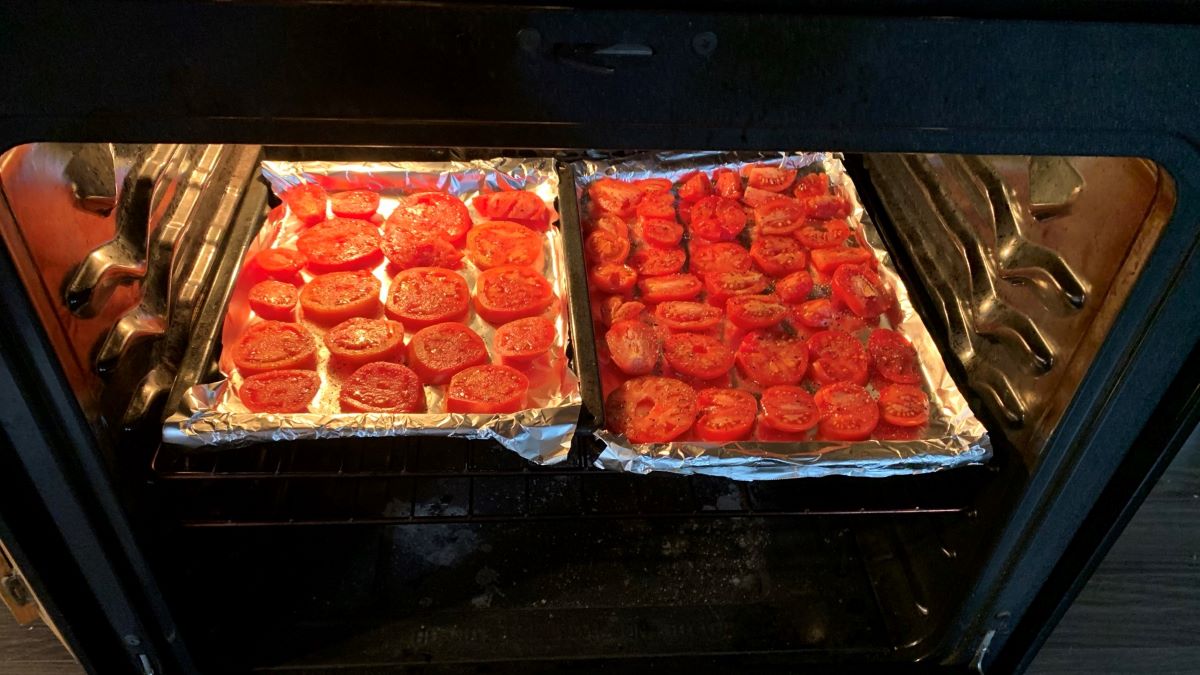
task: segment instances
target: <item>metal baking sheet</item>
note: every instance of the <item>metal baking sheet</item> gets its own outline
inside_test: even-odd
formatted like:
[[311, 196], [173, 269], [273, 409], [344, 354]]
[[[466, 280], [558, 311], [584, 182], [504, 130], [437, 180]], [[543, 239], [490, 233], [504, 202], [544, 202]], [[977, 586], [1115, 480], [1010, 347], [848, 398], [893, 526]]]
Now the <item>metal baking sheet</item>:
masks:
[[[675, 182], [690, 172], [773, 163], [782, 167], [799, 169], [801, 174], [822, 169], [854, 204], [850, 222], [854, 236], [871, 249], [880, 264], [880, 274], [895, 288], [897, 305], [882, 324], [901, 332], [915, 345], [923, 372], [924, 386], [931, 398], [931, 419], [921, 438], [910, 440], [873, 440], [846, 442], [818, 440], [777, 442], [754, 440], [724, 444], [690, 440], [650, 444], [634, 444], [601, 426], [594, 433], [604, 447], [595, 462], [599, 468], [642, 474], [658, 471], [683, 474], [701, 474], [743, 480], [770, 480], [833, 475], [879, 477], [931, 472], [986, 461], [992, 453], [987, 431], [973, 413], [946, 368], [945, 363], [912, 304], [906, 290], [838, 155], [817, 152], [769, 153], [694, 152], [649, 154], [612, 160], [583, 160], [572, 164], [581, 213], [586, 213], [588, 183], [603, 177], [631, 180], [662, 176]], [[817, 293], [828, 293], [828, 286], [816, 286]], [[587, 381], [584, 387], [598, 387], [598, 381]], [[575, 289], [576, 295], [586, 294], [586, 289]], [[735, 387], [740, 376], [734, 372]]]
[[[269, 414], [248, 412], [236, 395], [241, 379], [226, 352], [219, 361], [222, 380], [192, 386], [164, 427], [164, 441], [191, 448], [218, 449], [269, 441], [350, 437], [449, 436], [494, 440], [532, 462], [549, 465], [565, 460], [581, 411], [578, 375], [567, 357], [569, 314], [564, 248], [555, 210], [559, 182], [552, 159], [500, 159], [454, 162], [263, 162], [262, 174], [277, 194], [301, 182], [318, 182], [330, 192], [362, 188], [374, 190], [382, 196], [378, 214], [386, 219], [402, 195], [434, 189], [444, 191], [463, 199], [476, 223], [485, 220], [470, 203], [481, 192], [511, 189], [532, 191], [541, 198], [554, 217], [545, 238], [544, 272], [560, 301], [551, 310], [558, 336], [549, 359], [528, 371], [530, 408], [513, 414], [457, 414], [445, 412], [445, 386], [426, 386], [427, 414], [338, 413], [339, 377], [327, 368], [329, 354], [320, 338], [328, 328], [301, 319], [300, 323], [318, 338], [318, 370], [323, 382], [310, 413]], [[303, 226], [282, 206], [269, 213], [239, 267], [241, 271], [259, 250], [273, 246], [292, 247]], [[249, 278], [239, 274], [229, 300], [221, 335], [223, 344], [232, 344], [252, 320], [247, 301]], [[481, 335], [491, 350], [495, 329], [472, 311], [467, 325]], [[385, 300], [393, 272], [385, 259], [372, 272], [382, 282], [381, 299]], [[474, 293], [478, 270], [466, 256], [461, 273]], [[305, 270], [305, 282], [313, 277]]]

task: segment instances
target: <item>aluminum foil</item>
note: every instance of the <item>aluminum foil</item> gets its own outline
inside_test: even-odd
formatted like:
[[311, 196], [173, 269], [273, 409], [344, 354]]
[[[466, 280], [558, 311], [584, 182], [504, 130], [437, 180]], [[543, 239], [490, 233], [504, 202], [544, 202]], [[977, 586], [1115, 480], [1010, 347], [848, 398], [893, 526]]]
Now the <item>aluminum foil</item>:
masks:
[[[631, 444], [624, 436], [601, 428], [594, 433], [604, 446], [595, 463], [598, 468], [644, 474], [654, 471], [717, 476], [740, 480], [768, 480], [835, 475], [877, 477], [931, 472], [986, 461], [992, 453], [986, 429], [974, 415], [948, 371], [932, 339], [917, 313], [878, 233], [866, 213], [839, 156], [826, 153], [757, 153], [695, 152], [646, 155], [614, 160], [585, 160], [571, 164], [577, 181], [577, 198], [586, 201], [586, 186], [601, 176], [627, 180], [661, 176], [676, 181], [691, 171], [741, 167], [747, 164], [777, 163], [780, 167], [825, 171], [855, 206], [849, 221], [855, 236], [872, 250], [880, 264], [880, 275], [894, 287], [898, 305], [885, 317], [885, 324], [903, 333], [916, 348], [931, 402], [930, 422], [920, 438], [909, 440], [876, 440], [841, 442], [819, 440], [778, 442], [755, 440], [722, 444], [689, 440], [652, 444]], [[816, 291], [828, 293], [828, 285]]]
[[[340, 375], [327, 368], [329, 353], [320, 339], [328, 327], [300, 320], [318, 339], [318, 371], [323, 379], [311, 413], [268, 414], [248, 412], [236, 395], [241, 379], [226, 351], [218, 363], [224, 380], [192, 386], [182, 400], [181, 409], [166, 420], [163, 441], [191, 448], [219, 449], [270, 441], [353, 437], [446, 436], [493, 440], [536, 464], [552, 464], [566, 460], [581, 408], [578, 376], [566, 356], [568, 321], [566, 266], [557, 216], [545, 239], [543, 271], [560, 300], [546, 315], [555, 321], [558, 336], [549, 358], [525, 372], [530, 378], [529, 402], [532, 408], [511, 414], [457, 414], [445, 412], [445, 386], [426, 386], [427, 414], [337, 413]], [[400, 196], [434, 188], [463, 198], [476, 222], [484, 220], [471, 205], [471, 199], [482, 192], [506, 189], [533, 190], [553, 213], [559, 185], [552, 159], [498, 159], [458, 162], [263, 162], [262, 173], [277, 194], [301, 182], [316, 182], [331, 192], [368, 187], [381, 195], [380, 222], [396, 207]], [[282, 206], [269, 214], [243, 260], [241, 271], [258, 251], [271, 246], [292, 247], [303, 226]], [[232, 344], [253, 319], [248, 304], [249, 277], [239, 275], [229, 302], [222, 331], [223, 344]], [[491, 349], [495, 329], [472, 312], [467, 325], [480, 334]], [[385, 301], [391, 276], [385, 260], [372, 270], [382, 283], [381, 299]], [[473, 292], [479, 270], [466, 258], [461, 272]]]

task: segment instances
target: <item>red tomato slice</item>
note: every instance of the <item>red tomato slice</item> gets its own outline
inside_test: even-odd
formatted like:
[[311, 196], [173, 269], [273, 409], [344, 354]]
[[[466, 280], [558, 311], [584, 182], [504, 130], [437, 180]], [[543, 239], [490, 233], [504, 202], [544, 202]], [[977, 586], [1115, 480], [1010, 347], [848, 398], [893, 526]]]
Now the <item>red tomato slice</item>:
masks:
[[644, 198], [652, 194], [670, 191], [673, 186], [672, 182], [666, 178], [656, 177], [634, 180], [633, 184], [642, 193]]
[[678, 220], [686, 225], [691, 223], [691, 211], [693, 204], [693, 202], [680, 201], [677, 205], [677, 212]]
[[804, 222], [802, 227], [797, 231], [795, 236], [806, 248], [813, 249], [830, 248], [843, 246], [850, 235], [850, 226], [845, 220], [835, 219], [833, 220], [809, 220]]
[[232, 360], [243, 376], [274, 370], [312, 369], [316, 362], [316, 342], [309, 332], [296, 324], [273, 321], [264, 321], [249, 326], [232, 347]]
[[673, 378], [646, 376], [627, 380], [609, 395], [605, 407], [607, 426], [614, 432], [625, 435], [628, 440], [634, 443], [650, 443], [669, 442], [679, 437], [691, 427], [697, 415], [697, 398], [695, 390], [687, 384]]
[[821, 298], [805, 302], [793, 308], [793, 316], [801, 324], [809, 328], [822, 330], [834, 328], [849, 333], [862, 329], [865, 325], [862, 319], [843, 309], [838, 308], [826, 298]]
[[866, 318], [877, 317], [893, 305], [893, 295], [875, 271], [867, 267], [846, 264], [838, 267], [833, 274], [832, 292], [837, 299], [858, 316]]
[[307, 262], [307, 258], [297, 250], [276, 248], [269, 248], [261, 251], [255, 256], [254, 261], [261, 270], [269, 277], [283, 281], [290, 281], [295, 280], [300, 271]]
[[884, 329], [875, 329], [870, 335], [867, 342], [867, 349], [879, 374], [890, 381], [903, 384], [919, 384], [921, 379], [916, 350], [904, 336], [896, 331]]
[[611, 178], [602, 178], [592, 183], [588, 189], [588, 194], [592, 202], [599, 210], [611, 214], [624, 217], [633, 215], [637, 205], [643, 193], [637, 186]]
[[238, 391], [239, 398], [249, 411], [263, 413], [296, 413], [307, 412], [308, 408], [319, 389], [321, 381], [316, 371], [289, 369], [263, 372], [245, 378]]
[[486, 221], [472, 228], [467, 235], [467, 246], [468, 254], [477, 267], [484, 269], [506, 265], [523, 265], [541, 269], [543, 261], [543, 236], [520, 224], [508, 221]]
[[767, 166], [751, 166], [748, 172], [748, 186], [758, 189], [776, 193], [782, 192], [791, 186], [798, 170]]
[[593, 321], [605, 325], [611, 325], [614, 321], [613, 317], [618, 308], [625, 302], [624, 298], [617, 296], [605, 296], [599, 299], [593, 298], [591, 304]]
[[425, 327], [415, 333], [410, 340], [407, 350], [408, 364], [425, 384], [445, 384], [456, 373], [466, 368], [487, 363], [489, 359], [487, 348], [482, 338], [470, 328], [460, 323], [448, 322]]
[[726, 312], [731, 322], [742, 329], [758, 329], [771, 327], [780, 323], [788, 315], [788, 307], [774, 294], [767, 295], [742, 295], [729, 298], [726, 305]]
[[305, 225], [313, 225], [326, 219], [327, 194], [321, 186], [313, 183], [304, 183], [290, 188], [282, 193], [280, 197], [294, 216]]
[[669, 336], [666, 341], [664, 352], [667, 361], [673, 369], [687, 376], [703, 380], [710, 380], [726, 374], [734, 365], [734, 354], [727, 346], [711, 336], [696, 333], [680, 332]]
[[772, 235], [790, 235], [800, 228], [805, 223], [806, 215], [802, 206], [796, 201], [786, 197], [776, 196], [761, 203], [754, 208], [754, 218], [759, 234]]
[[815, 333], [807, 342], [812, 361], [811, 368], [813, 379], [822, 385], [843, 381], [863, 385], [867, 382], [869, 374], [869, 365], [866, 350], [858, 340], [847, 332], [835, 329], [831, 329]]
[[452, 244], [439, 235], [426, 232], [418, 232], [394, 225], [384, 234], [380, 246], [383, 253], [392, 265], [401, 270], [419, 267], [438, 267], [448, 269], [460, 269], [462, 265], [462, 253]]
[[674, 220], [675, 216], [675, 198], [670, 192], [655, 192], [642, 197], [636, 208], [636, 213], [639, 218]]
[[410, 331], [446, 322], [464, 321], [467, 317], [470, 298], [470, 291], [464, 278], [456, 272], [439, 268], [424, 267], [404, 270], [394, 277], [389, 288], [385, 310], [388, 316], [399, 321]]
[[628, 238], [623, 238], [608, 230], [598, 229], [590, 234], [585, 241], [585, 252], [589, 261], [595, 264], [612, 263], [623, 263], [628, 258], [630, 250], [630, 242]]
[[550, 213], [542, 199], [532, 191], [506, 191], [479, 195], [471, 203], [484, 218], [518, 223], [537, 232], [543, 232], [549, 229]]
[[763, 424], [775, 430], [787, 433], [803, 433], [816, 426], [820, 419], [820, 412], [812, 396], [803, 388], [793, 385], [777, 385], [764, 390], [761, 398], [763, 413], [761, 419]]
[[449, 412], [468, 414], [509, 413], [524, 409], [530, 381], [525, 375], [511, 367], [502, 365], [480, 365], [461, 370], [452, 377], [447, 388], [447, 408]]
[[692, 240], [690, 270], [695, 274], [702, 277], [712, 273], [725, 272], [745, 272], [751, 270], [753, 263], [748, 251], [738, 243], [724, 242], [699, 246]]
[[653, 246], [663, 248], [672, 248], [679, 244], [683, 235], [683, 227], [673, 220], [659, 219], [645, 219], [640, 222], [641, 235], [645, 242]]
[[441, 192], [421, 192], [404, 197], [385, 221], [385, 231], [396, 227], [420, 233], [437, 233], [456, 246], [461, 246], [465, 237], [472, 226], [472, 220], [466, 205], [457, 197]]
[[609, 215], [607, 216], [602, 216], [594, 222], [592, 231], [608, 231], [620, 238], [628, 240], [630, 236], [629, 228], [624, 219], [614, 216]]
[[750, 254], [757, 267], [765, 273], [773, 277], [781, 277], [805, 269], [807, 265], [807, 255], [797, 240], [791, 237], [779, 236], [759, 236], [753, 243], [750, 249]]
[[926, 424], [929, 418], [929, 398], [923, 390], [915, 386], [903, 384], [892, 384], [880, 390], [879, 407], [883, 420], [893, 425], [905, 427], [917, 427]]
[[756, 188], [752, 186], [745, 187], [742, 197], [742, 202], [749, 207], [754, 208], [768, 201], [776, 199], [780, 196], [776, 193]]
[[837, 382], [823, 387], [817, 391], [814, 399], [820, 411], [819, 433], [825, 438], [833, 440], [850, 441], [863, 440], [869, 437], [879, 421], [879, 409], [869, 393], [860, 385], [848, 382]]
[[746, 335], [742, 340], [736, 352], [736, 360], [742, 375], [764, 387], [786, 384], [797, 384], [802, 380], [808, 365], [808, 349], [803, 341], [797, 338], [770, 331], [754, 331]]
[[639, 250], [631, 257], [630, 262], [641, 276], [648, 277], [671, 275], [680, 272], [686, 262], [686, 254], [681, 248], [666, 248], [646, 247]]
[[342, 412], [420, 413], [426, 410], [425, 391], [416, 373], [403, 365], [389, 362], [375, 362], [361, 366], [343, 382], [339, 397]]
[[829, 180], [827, 175], [823, 171], [802, 176], [797, 183], [794, 193], [795, 197], [799, 199], [829, 194]]
[[702, 440], [714, 442], [724, 442], [748, 439], [755, 421], [758, 405], [754, 397], [746, 391], [729, 388], [707, 388], [698, 392], [697, 398], [698, 416], [695, 426], [695, 433]]
[[751, 295], [763, 292], [768, 287], [768, 279], [756, 270], [750, 270], [742, 272], [733, 271], [710, 274], [705, 277], [705, 288], [708, 303], [723, 308], [729, 298], [738, 295]]
[[715, 187], [716, 194], [723, 197], [733, 199], [741, 199], [742, 195], [742, 180], [738, 173], [729, 168], [722, 168], [715, 171], [713, 175], [713, 180]]
[[831, 273], [840, 266], [846, 264], [859, 265], [873, 262], [873, 257], [869, 249], [857, 247], [843, 247], [839, 248], [830, 248], [816, 249], [811, 251], [813, 266], [821, 272]]
[[552, 305], [556, 297], [549, 283], [542, 274], [527, 267], [515, 266], [503, 266], [484, 271], [477, 277], [474, 304], [476, 312], [486, 321], [497, 326], [512, 320], [541, 314]]
[[696, 172], [686, 176], [681, 179], [678, 191], [679, 198], [686, 202], [696, 202], [713, 194], [711, 183], [708, 176], [702, 172]]
[[619, 321], [640, 319], [646, 307], [643, 303], [635, 301], [623, 302], [613, 310], [611, 324]]
[[791, 304], [803, 303], [807, 299], [813, 288], [813, 280], [808, 271], [801, 270], [790, 274], [776, 282], [775, 291], [783, 302]]
[[619, 263], [603, 263], [594, 267], [589, 274], [589, 281], [593, 287], [603, 292], [621, 295], [628, 295], [631, 291], [638, 278], [637, 271], [627, 265]]
[[334, 194], [329, 198], [331, 210], [335, 216], [347, 218], [368, 219], [376, 213], [380, 204], [380, 196], [375, 192], [368, 190], [353, 190]]
[[297, 239], [297, 248], [307, 259], [307, 268], [316, 273], [368, 268], [378, 263], [381, 258], [379, 233], [375, 226], [364, 220], [333, 218], [312, 226], [301, 233]]
[[881, 420], [873, 430], [872, 437], [881, 440], [889, 440], [902, 441], [917, 440], [922, 436], [920, 427], [907, 427], [897, 426]]
[[276, 280], [266, 280], [256, 284], [249, 290], [248, 301], [251, 309], [261, 318], [280, 321], [295, 321], [298, 292], [294, 285]]
[[718, 325], [723, 317], [722, 309], [703, 303], [688, 301], [668, 301], [657, 305], [654, 311], [655, 318], [670, 330], [675, 331], [698, 332], [706, 331]]
[[640, 321], [631, 320], [629, 321], [618, 321], [611, 326], [605, 336], [605, 341], [614, 363], [625, 373], [631, 375], [649, 374], [657, 367], [662, 350], [660, 336], [653, 326]]
[[827, 194], [803, 198], [802, 203], [809, 217], [818, 219], [848, 218], [852, 210], [850, 202], [844, 196]]
[[703, 289], [703, 285], [698, 278], [691, 274], [682, 273], [641, 279], [638, 284], [644, 302], [651, 304], [675, 300], [691, 300], [698, 296]]
[[374, 316], [378, 312], [380, 305], [380, 293], [382, 286], [378, 279], [365, 270], [358, 270], [349, 272], [337, 272], [316, 276], [301, 289], [299, 298], [304, 318], [315, 322], [331, 324], [340, 322], [355, 316]]
[[695, 202], [691, 210], [689, 228], [698, 236], [713, 242], [735, 240], [746, 226], [746, 213], [737, 201], [719, 196], [710, 196]]
[[400, 323], [385, 319], [375, 319], [355, 317], [338, 324], [326, 333], [323, 339], [332, 359], [342, 364], [358, 366], [375, 361], [390, 361], [402, 356], [404, 332], [404, 328]]
[[526, 364], [548, 352], [552, 346], [557, 336], [557, 331], [553, 322], [543, 317], [529, 317], [507, 323], [496, 330], [493, 340], [493, 346], [497, 355], [510, 365]]

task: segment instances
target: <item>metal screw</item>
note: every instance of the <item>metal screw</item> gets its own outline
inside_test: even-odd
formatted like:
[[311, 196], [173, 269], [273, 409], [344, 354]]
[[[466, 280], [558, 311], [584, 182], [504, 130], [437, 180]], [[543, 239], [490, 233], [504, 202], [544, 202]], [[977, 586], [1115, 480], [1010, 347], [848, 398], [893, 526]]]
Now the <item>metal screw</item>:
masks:
[[703, 32], [695, 35], [692, 40], [692, 48], [697, 55], [704, 56], [709, 56], [715, 51], [718, 42], [715, 33], [711, 32]]

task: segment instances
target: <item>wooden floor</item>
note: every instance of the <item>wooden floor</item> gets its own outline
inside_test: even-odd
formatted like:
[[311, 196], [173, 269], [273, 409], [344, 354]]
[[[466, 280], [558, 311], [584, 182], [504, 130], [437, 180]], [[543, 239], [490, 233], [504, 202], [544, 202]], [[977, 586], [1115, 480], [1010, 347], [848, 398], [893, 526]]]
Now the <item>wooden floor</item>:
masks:
[[[1029, 672], [1038, 675], [1077, 674], [1151, 674], [1200, 673], [1200, 434], [1196, 435], [1181, 452], [1048, 641]], [[6, 611], [0, 608], [0, 675], [56, 675], [82, 672], [45, 626], [30, 629], [18, 627]]]

